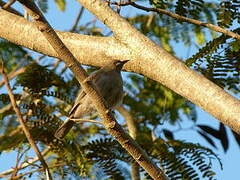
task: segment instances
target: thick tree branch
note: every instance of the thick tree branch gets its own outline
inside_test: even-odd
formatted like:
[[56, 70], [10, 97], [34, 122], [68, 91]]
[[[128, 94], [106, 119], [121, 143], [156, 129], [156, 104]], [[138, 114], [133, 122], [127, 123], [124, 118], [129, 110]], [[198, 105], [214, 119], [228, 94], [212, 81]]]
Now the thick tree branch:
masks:
[[[137, 31], [124, 20], [121, 18], [108, 7], [105, 5], [100, 7], [107, 10], [106, 15], [111, 19], [104, 21], [115, 25], [114, 32], [122, 31], [122, 36], [126, 36], [127, 42], [123, 41], [113, 37], [99, 37], [87, 36], [71, 33], [58, 32], [59, 36], [74, 55], [81, 63], [88, 65], [103, 66], [109, 59], [132, 59], [126, 66], [126, 70], [142, 74], [165, 85], [177, 93], [185, 97], [211, 114], [238, 133], [240, 133], [240, 102], [225, 92], [220, 88], [202, 76], [194, 72], [180, 62], [174, 57], [156, 45]], [[46, 40], [31, 23], [20, 17], [3, 10], [0, 10], [0, 37], [8, 40], [14, 43], [28, 48], [46, 55], [57, 57], [56, 53]], [[126, 47], [130, 43], [131, 47]]]
[[41, 163], [46, 174], [47, 179], [52, 179], [48, 166], [43, 157], [34, 141], [34, 140], [27, 127], [25, 124], [20, 111], [17, 105], [13, 94], [9, 83], [8, 78], [5, 72], [4, 73], [3, 61], [2, 63], [1, 72], [9, 95], [11, 103], [13, 108], [16, 113], [19, 123], [20, 123], [23, 130], [29, 143], [35, 152], [39, 159]]
[[231, 128], [238, 133], [240, 133], [240, 101], [228, 94], [222, 89], [207, 79], [191, 70], [175, 57], [160, 47], [137, 30], [110, 8], [107, 3], [100, 0], [78, 0], [82, 5], [96, 16], [112, 30], [116, 39], [128, 47], [130, 52], [130, 56], [132, 61], [125, 67], [129, 69], [134, 69], [134, 71], [145, 75], [152, 79], [156, 80], [198, 105], [221, 121], [223, 123]]
[[83, 89], [90, 97], [92, 99], [100, 117], [103, 121], [104, 125], [110, 134], [115, 137], [118, 141], [133, 157], [149, 174], [152, 178], [157, 179], [167, 179], [163, 172], [153, 163], [147, 155], [141, 148], [129, 135], [125, 133], [121, 126], [118, 124], [110, 110], [108, 109], [106, 104], [103, 98], [98, 93], [92, 83], [90, 83], [83, 81], [87, 78], [87, 74], [81, 66], [76, 59], [71, 53], [48, 23], [41, 12], [34, 3], [27, 0], [19, 0], [19, 2], [23, 4], [28, 12], [32, 17], [34, 19], [34, 23], [39, 30], [49, 42], [56, 52], [59, 58], [63, 60], [68, 66], [72, 71], [80, 83]]
[[[66, 32], [56, 31], [58, 35], [64, 43], [78, 60], [82, 63], [86, 65], [103, 66], [110, 59], [129, 59], [130, 52], [127, 47], [123, 44], [118, 42], [115, 38], [111, 37], [97, 37]], [[57, 57], [57, 53], [51, 46], [43, 35], [39, 31], [34, 24], [21, 17], [15, 15], [8, 12], [4, 10], [0, 10], [0, 37], [5, 39], [11, 42], [25, 47], [37, 52], [53, 57]], [[96, 62], [96, 58], [98, 59]]]

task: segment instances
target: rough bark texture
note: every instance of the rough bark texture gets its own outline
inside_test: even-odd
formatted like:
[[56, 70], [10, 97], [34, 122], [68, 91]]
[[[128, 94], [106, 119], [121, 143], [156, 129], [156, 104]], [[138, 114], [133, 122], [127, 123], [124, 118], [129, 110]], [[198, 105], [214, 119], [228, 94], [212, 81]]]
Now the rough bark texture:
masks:
[[[62, 39], [80, 62], [84, 64], [88, 64], [100, 66], [106, 63], [107, 59], [111, 58], [120, 59], [132, 59], [126, 66], [126, 70], [135, 72], [144, 75], [165, 85], [174, 91], [183, 96], [214, 116], [226, 125], [233, 129], [235, 132], [240, 133], [240, 101], [231, 96], [219, 87], [202, 76], [191, 70], [176, 58], [159, 47], [135, 29], [126, 21], [113, 11], [104, 3], [98, 0], [94, 1], [90, 0], [86, 1], [81, 0], [81, 3], [92, 12], [101, 20], [112, 29], [115, 34], [115, 37], [99, 38], [68, 33], [58, 33]], [[51, 56], [57, 56], [54, 51], [43, 38], [41, 34], [31, 25], [22, 18], [0, 9], [0, 37], [4, 38], [12, 42]], [[96, 56], [98, 60], [96, 61]]]
[[76, 59], [69, 50], [63, 43], [48, 23], [40, 11], [33, 2], [30, 2], [26, 0], [17, 0], [25, 6], [25, 8], [32, 17], [35, 25], [56, 52], [58, 58], [63, 60], [68, 66], [72, 71], [79, 82], [84, 91], [88, 94], [95, 106], [98, 112], [99, 117], [103, 120], [103, 124], [108, 131], [132, 156], [146, 171], [153, 179], [166, 180], [167, 178], [161, 169], [155, 165], [144, 151], [128, 134], [124, 132], [123, 128], [119, 125], [112, 114], [111, 110], [107, 109], [106, 103], [103, 98], [96, 90], [95, 86], [91, 83], [89, 81], [85, 81], [87, 77], [85, 70], [81, 66]]
[[[130, 113], [129, 113], [127, 109], [126, 110], [123, 106], [119, 106], [118, 108], [117, 106], [117, 109], [124, 118], [126, 122], [130, 137], [131, 136], [135, 141], [137, 137], [137, 125], [134, 119]], [[131, 179], [134, 180], [138, 180], [142, 179], [140, 177], [140, 170], [139, 166], [136, 162], [132, 162], [131, 165]]]

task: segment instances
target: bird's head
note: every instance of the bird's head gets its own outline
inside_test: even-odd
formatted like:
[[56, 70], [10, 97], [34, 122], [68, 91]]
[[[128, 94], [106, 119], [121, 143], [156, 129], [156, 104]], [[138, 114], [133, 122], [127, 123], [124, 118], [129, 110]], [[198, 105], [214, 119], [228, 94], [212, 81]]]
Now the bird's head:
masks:
[[124, 64], [128, 62], [130, 60], [119, 61], [121, 60], [113, 60], [109, 65], [109, 67], [113, 70], [121, 71], [122, 68]]

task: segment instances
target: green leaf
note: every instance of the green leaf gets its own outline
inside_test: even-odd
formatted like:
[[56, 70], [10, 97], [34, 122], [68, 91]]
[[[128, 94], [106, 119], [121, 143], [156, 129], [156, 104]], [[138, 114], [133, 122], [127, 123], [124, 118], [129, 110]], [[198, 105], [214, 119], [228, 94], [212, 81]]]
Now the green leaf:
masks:
[[196, 38], [196, 42], [200, 45], [202, 45], [206, 42], [205, 38], [205, 34], [204, 33], [200, 28], [196, 28], [195, 31]]
[[65, 11], [66, 5], [66, 4], [65, 0], [55, 0], [55, 2], [57, 6], [60, 11]]

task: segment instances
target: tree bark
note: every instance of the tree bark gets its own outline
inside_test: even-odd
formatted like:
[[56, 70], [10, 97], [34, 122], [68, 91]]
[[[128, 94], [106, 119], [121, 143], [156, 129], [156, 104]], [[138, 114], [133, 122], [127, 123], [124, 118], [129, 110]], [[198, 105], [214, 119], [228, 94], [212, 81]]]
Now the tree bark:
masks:
[[[161, 83], [189, 100], [214, 116], [224, 124], [227, 125], [236, 132], [240, 134], [240, 101], [228, 94], [222, 89], [201, 75], [191, 70], [175, 57], [161, 48], [156, 44], [139, 32], [124, 19], [110, 9], [104, 2], [97, 0], [89, 0], [87, 1], [81, 0], [82, 5], [93, 13], [114, 32], [114, 37], [98, 37], [79, 35], [72, 33], [68, 33], [58, 32], [58, 34], [65, 44], [79, 61], [83, 64], [101, 66], [106, 64], [109, 59], [128, 59], [132, 60], [126, 66], [127, 71], [135, 72], [146, 76]], [[33, 50], [50, 56], [57, 57], [56, 53], [52, 47], [50, 47], [48, 43], [37, 29], [23, 18], [10, 13], [4, 10], [0, 10], [0, 37], [8, 40], [14, 43], [28, 48]]]
[[[124, 118], [126, 122], [130, 137], [131, 136], [135, 141], [137, 138], [137, 132], [138, 132], [137, 128], [137, 124], [132, 116], [128, 111], [127, 109], [122, 106], [120, 106], [116, 108], [119, 112]], [[139, 166], [136, 162], [132, 162], [131, 165], [131, 179], [134, 180], [138, 180], [142, 179], [140, 177], [140, 170]]]
[[56, 33], [52, 28], [34, 2], [30, 2], [27, 0], [18, 0], [24, 7], [31, 16], [34, 21], [33, 22], [38, 29], [47, 40], [52, 47], [56, 52], [58, 56], [57, 57], [65, 62], [69, 68], [70, 68], [81, 85], [82, 89], [88, 94], [94, 104], [99, 116], [102, 120], [105, 127], [112, 136], [116, 138], [116, 139], [129, 153], [146, 171], [153, 179], [166, 180], [167, 178], [162, 170], [154, 163], [151, 160], [146, 153], [129, 135], [125, 133], [123, 129], [117, 122], [112, 113], [108, 108], [103, 97], [96, 91], [96, 87], [91, 83], [87, 80], [87, 73], [82, 67], [77, 60], [61, 40]]

